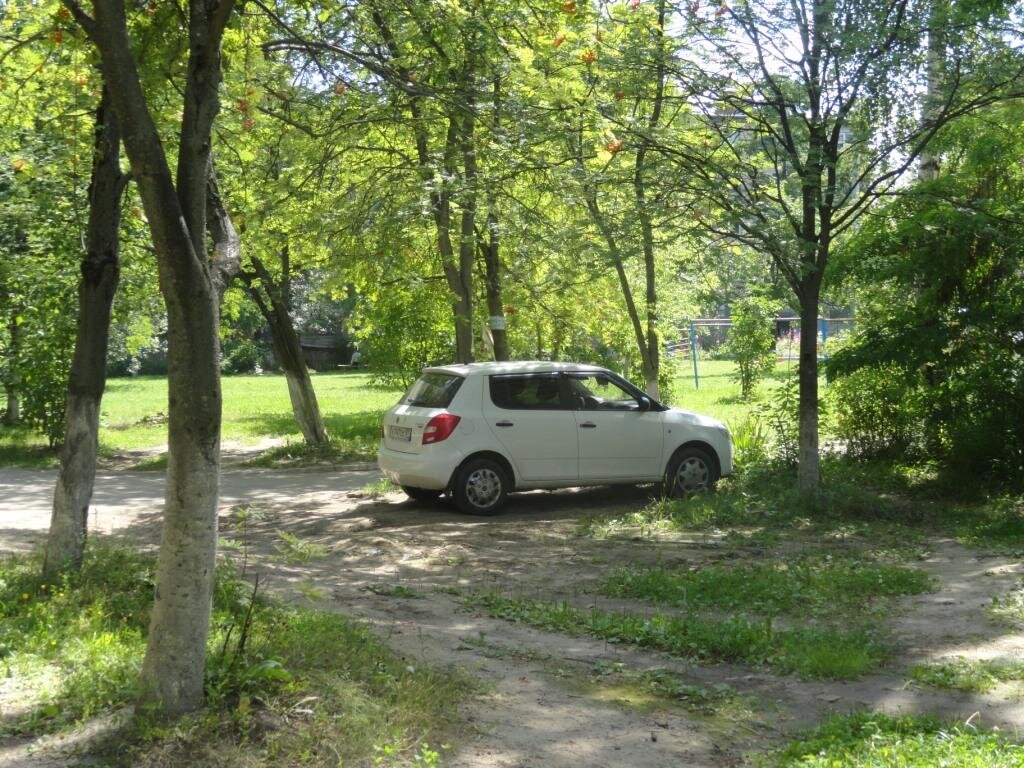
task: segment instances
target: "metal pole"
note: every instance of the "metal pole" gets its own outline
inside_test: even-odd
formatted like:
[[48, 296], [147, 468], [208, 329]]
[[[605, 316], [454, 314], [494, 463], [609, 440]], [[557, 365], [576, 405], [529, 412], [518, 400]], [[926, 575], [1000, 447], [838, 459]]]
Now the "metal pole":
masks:
[[694, 378], [695, 385], [695, 389], [699, 389], [698, 361], [697, 348], [697, 336], [694, 322], [692, 320], [689, 325], [689, 329], [691, 350], [691, 354]]

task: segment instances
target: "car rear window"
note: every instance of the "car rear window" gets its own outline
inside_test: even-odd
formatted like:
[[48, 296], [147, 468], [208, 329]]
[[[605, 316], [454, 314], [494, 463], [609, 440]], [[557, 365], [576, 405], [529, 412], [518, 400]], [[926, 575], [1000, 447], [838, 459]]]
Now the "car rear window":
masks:
[[413, 384], [406, 393], [400, 402], [407, 405], [431, 408], [447, 408], [464, 380], [464, 378], [456, 375], [434, 372], [422, 374]]

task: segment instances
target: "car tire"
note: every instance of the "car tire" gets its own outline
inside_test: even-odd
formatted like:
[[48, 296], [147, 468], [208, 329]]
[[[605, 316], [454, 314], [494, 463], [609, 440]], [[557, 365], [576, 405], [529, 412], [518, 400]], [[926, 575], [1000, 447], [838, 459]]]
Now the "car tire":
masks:
[[706, 450], [693, 446], [681, 448], [674, 454], [667, 467], [663, 486], [664, 496], [672, 498], [681, 498], [697, 493], [713, 490], [719, 478], [718, 465]]
[[425, 502], [430, 502], [435, 501], [443, 494], [443, 490], [427, 489], [409, 486], [400, 486], [407, 496], [416, 501]]
[[456, 474], [452, 489], [452, 498], [459, 510], [467, 514], [484, 515], [496, 514], [505, 501], [510, 485], [505, 468], [495, 461], [487, 458], [479, 458], [466, 461]]

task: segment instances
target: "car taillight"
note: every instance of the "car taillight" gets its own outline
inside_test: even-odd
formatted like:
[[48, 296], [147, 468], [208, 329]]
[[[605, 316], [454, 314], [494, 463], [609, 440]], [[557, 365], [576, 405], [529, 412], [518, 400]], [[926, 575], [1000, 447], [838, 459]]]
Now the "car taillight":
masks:
[[384, 441], [385, 435], [385, 428], [383, 422], [382, 422], [380, 426], [380, 439]]
[[440, 442], [448, 438], [452, 433], [458, 424], [461, 417], [448, 413], [442, 413], [431, 418], [428, 422], [424, 430], [422, 440], [423, 445]]

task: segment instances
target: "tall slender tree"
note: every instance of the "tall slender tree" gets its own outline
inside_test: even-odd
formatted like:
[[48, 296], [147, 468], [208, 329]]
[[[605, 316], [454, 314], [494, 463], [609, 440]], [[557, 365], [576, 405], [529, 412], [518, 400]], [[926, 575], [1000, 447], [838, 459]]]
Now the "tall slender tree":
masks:
[[120, 276], [120, 252], [119, 241], [121, 197], [128, 179], [120, 167], [120, 128], [105, 90], [95, 117], [95, 140], [90, 188], [86, 249], [81, 262], [77, 331], [65, 410], [65, 429], [43, 569], [48, 578], [68, 566], [76, 567], [81, 563], [85, 545], [88, 511], [95, 478], [100, 406], [106, 381], [106, 363], [112, 304]]
[[[799, 488], [813, 496], [819, 487], [817, 320], [823, 287], [834, 244], [854, 227], [874, 202], [897, 187], [942, 126], [993, 101], [1020, 94], [1021, 63], [1005, 44], [1012, 39], [997, 8], [968, 5], [923, 47], [921, 33], [928, 28], [932, 5], [903, 0], [787, 0], [783, 2], [724, 4], [711, 11], [693, 3], [686, 22], [700, 41], [691, 57], [676, 61], [673, 76], [692, 93], [692, 110], [703, 134], [686, 143], [668, 143], [647, 130], [638, 129], [676, 159], [694, 180], [694, 210], [705, 215], [711, 206], [722, 215], [704, 219], [705, 233], [766, 252], [789, 286], [798, 305], [802, 328], [799, 356]], [[934, 82], [935, 63], [944, 53], [946, 73], [940, 86], [925, 89], [926, 110], [917, 84]]]

